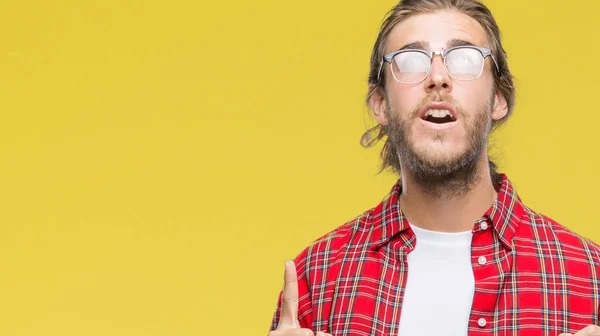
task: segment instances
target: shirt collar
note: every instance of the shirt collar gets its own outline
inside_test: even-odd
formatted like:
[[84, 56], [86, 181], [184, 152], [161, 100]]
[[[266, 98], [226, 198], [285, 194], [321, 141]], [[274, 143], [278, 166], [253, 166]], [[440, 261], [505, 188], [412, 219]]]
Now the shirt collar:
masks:
[[[414, 237], [399, 234], [409, 228], [408, 222], [401, 210], [399, 201], [402, 188], [400, 179], [398, 180], [389, 193], [378, 206], [368, 211], [366, 220], [371, 224], [372, 232], [369, 244], [373, 249], [377, 249], [386, 244], [396, 236], [400, 237], [405, 244], [412, 245], [414, 242]], [[512, 241], [519, 223], [524, 213], [524, 206], [508, 178], [505, 174], [500, 174], [500, 178], [497, 187], [497, 198], [489, 209], [485, 212], [477, 223], [485, 221], [491, 224], [503, 245], [508, 249], [512, 249]]]

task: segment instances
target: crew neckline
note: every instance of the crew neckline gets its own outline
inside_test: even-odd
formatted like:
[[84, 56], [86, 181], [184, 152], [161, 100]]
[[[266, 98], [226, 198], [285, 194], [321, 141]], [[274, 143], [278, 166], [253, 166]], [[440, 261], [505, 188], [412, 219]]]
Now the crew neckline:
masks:
[[453, 232], [449, 232], [433, 231], [421, 228], [411, 223], [408, 223], [419, 241], [425, 241], [439, 243], [464, 244], [470, 244], [472, 239], [473, 234], [472, 231]]

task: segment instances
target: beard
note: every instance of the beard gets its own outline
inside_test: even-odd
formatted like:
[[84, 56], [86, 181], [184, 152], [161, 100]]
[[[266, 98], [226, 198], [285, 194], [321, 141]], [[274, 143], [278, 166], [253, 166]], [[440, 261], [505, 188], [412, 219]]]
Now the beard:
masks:
[[[409, 114], [407, 119], [403, 120], [400, 113], [386, 101], [386, 112], [389, 122], [384, 129], [388, 135], [399, 158], [401, 165], [420, 187], [425, 192], [435, 197], [442, 198], [460, 198], [472, 189], [478, 178], [478, 168], [488, 141], [488, 137], [491, 130], [492, 120], [493, 96], [484, 103], [473, 116], [467, 116], [461, 108], [452, 101], [451, 97], [436, 95], [425, 100]], [[466, 133], [465, 139], [466, 145], [462, 151], [448, 155], [433, 155], [427, 152], [426, 148], [419, 147], [411, 133], [411, 126], [420, 118], [419, 113], [424, 105], [432, 101], [449, 103], [456, 107], [456, 114], [464, 124]], [[432, 135], [435, 141], [444, 141], [444, 134], [439, 133]]]

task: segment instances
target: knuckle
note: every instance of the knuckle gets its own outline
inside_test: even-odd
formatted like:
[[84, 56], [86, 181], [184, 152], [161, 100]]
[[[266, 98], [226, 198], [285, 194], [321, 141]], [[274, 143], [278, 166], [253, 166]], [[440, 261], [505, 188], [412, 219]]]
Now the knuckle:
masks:
[[307, 336], [314, 336], [314, 335], [313, 331], [309, 329], [303, 328], [302, 330], [301, 328], [301, 333], [298, 335]]
[[294, 304], [298, 302], [300, 300], [297, 297], [293, 296], [287, 296], [283, 298], [282, 302], [285, 302], [287, 304]]
[[589, 329], [588, 333], [589, 332], [591, 336], [596, 336], [600, 335], [600, 326], [595, 325], [591, 325], [586, 328], [590, 328]]
[[288, 329], [275, 331], [271, 331], [268, 335], [269, 336], [314, 336], [314, 334], [310, 329], [302, 328], [290, 328]]

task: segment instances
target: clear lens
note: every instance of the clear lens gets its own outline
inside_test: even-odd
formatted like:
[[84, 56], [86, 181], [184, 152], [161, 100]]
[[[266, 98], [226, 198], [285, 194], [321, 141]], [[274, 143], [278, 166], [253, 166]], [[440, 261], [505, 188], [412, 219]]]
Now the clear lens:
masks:
[[445, 64], [449, 74], [454, 78], [460, 80], [472, 80], [477, 78], [482, 73], [484, 62], [484, 58], [480, 51], [470, 48], [460, 48], [450, 51], [445, 58]]
[[417, 83], [424, 79], [428, 75], [431, 62], [429, 58], [425, 53], [409, 51], [400, 53], [394, 56], [391, 64], [392, 74], [398, 82], [407, 84], [412, 83]]

